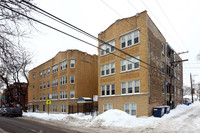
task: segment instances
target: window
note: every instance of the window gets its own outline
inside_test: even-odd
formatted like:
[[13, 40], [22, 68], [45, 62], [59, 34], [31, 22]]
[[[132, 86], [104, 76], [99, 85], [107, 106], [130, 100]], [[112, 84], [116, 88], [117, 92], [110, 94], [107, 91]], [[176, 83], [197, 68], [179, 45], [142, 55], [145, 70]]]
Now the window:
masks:
[[57, 112], [57, 105], [53, 105], [53, 112]]
[[162, 87], [162, 94], [165, 94], [165, 82], [164, 80]]
[[121, 72], [132, 71], [130, 70], [135, 70], [139, 69], [139, 56], [135, 56], [134, 58], [130, 58], [121, 60]]
[[75, 83], [75, 77], [76, 76], [72, 75], [70, 77], [70, 83], [73, 84]]
[[43, 110], [45, 113], [45, 105], [43, 105]]
[[58, 93], [57, 92], [53, 92], [52, 95], [52, 99], [58, 99]]
[[42, 78], [42, 71], [40, 71], [40, 78]]
[[58, 72], [58, 65], [57, 64], [53, 66], [52, 69], [53, 74]]
[[42, 94], [40, 94], [40, 100], [42, 100]]
[[35, 112], [38, 112], [39, 110], [39, 105], [35, 105]]
[[103, 65], [101, 67], [101, 76], [106, 76], [110, 75], [115, 74], [115, 63], [111, 63]]
[[104, 112], [110, 109], [113, 109], [113, 105], [111, 104], [103, 104], [103, 112]]
[[35, 74], [33, 74], [33, 80], [35, 80]]
[[132, 93], [133, 88], [133, 84], [132, 81], [129, 81], [128, 84], [128, 93]]
[[105, 74], [104, 65], [102, 65], [101, 68], [101, 76], [104, 76]]
[[126, 94], [126, 82], [122, 82], [121, 85], [122, 90], [122, 94]]
[[106, 85], [102, 85], [101, 88], [101, 94], [102, 96], [106, 96], [115, 95], [115, 84], [110, 84]]
[[60, 85], [65, 85], [67, 82], [67, 76], [63, 76], [65, 77], [61, 77], [60, 80]]
[[33, 94], [33, 100], [35, 100], [35, 96]]
[[66, 105], [61, 105], [61, 112], [66, 112]]
[[61, 71], [66, 69], [67, 67], [67, 61], [64, 61], [60, 63], [60, 69]]
[[162, 63], [162, 69], [161, 67], [163, 73], [164, 71], [165, 73], [165, 65], [163, 61]]
[[44, 93], [43, 98], [43, 100], [46, 100], [46, 95]]
[[50, 68], [48, 68], [47, 71], [47, 75], [50, 75]]
[[32, 90], [35, 90], [35, 85], [33, 85]]
[[121, 37], [121, 48], [125, 48], [126, 47], [125, 36], [123, 37]]
[[51, 82], [47, 81], [47, 88], [50, 88], [50, 83]]
[[127, 44], [128, 46], [132, 45], [132, 34], [128, 34], [127, 37]]
[[101, 93], [103, 97], [105, 94], [105, 86], [103, 86], [105, 85], [101, 86]]
[[47, 93], [47, 99], [49, 99], [49, 93]]
[[61, 91], [60, 94], [60, 99], [66, 99], [67, 97], [67, 91]]
[[128, 104], [124, 104], [124, 111], [129, 114], [132, 115], [136, 115], [136, 104], [135, 103], [132, 103]]
[[115, 84], [112, 84], [111, 87], [111, 95], [115, 95]]
[[139, 31], [135, 31], [134, 34], [134, 44], [140, 43], [139, 42]]
[[139, 31], [137, 30], [135, 31], [123, 36], [120, 38], [121, 42], [121, 49], [132, 46], [133, 45], [135, 45], [139, 43]]
[[47, 76], [46, 75], [46, 70], [43, 70], [43, 77]]
[[46, 87], [46, 83], [44, 81], [43, 85], [43, 89], [47, 88]]
[[74, 90], [71, 90], [70, 93], [70, 98], [75, 98], [75, 94]]
[[106, 95], [110, 95], [110, 85], [106, 85]]
[[114, 74], [115, 72], [115, 63], [111, 63], [111, 74]]
[[138, 80], [134, 81], [134, 85], [135, 93], [139, 93], [140, 91], [140, 82], [141, 81]]
[[100, 46], [101, 50], [101, 55], [102, 57], [105, 53], [105, 45], [103, 44]]
[[132, 70], [133, 67], [132, 66], [133, 58], [126, 59], [129, 61], [127, 61], [128, 65], [127, 69], [128, 67], [128, 70]]
[[[139, 93], [140, 91], [140, 81], [139, 80], [135, 80], [135, 81], [122, 82], [121, 85], [121, 94], [126, 94]], [[134, 89], [133, 87], [134, 85]]]
[[162, 45], [162, 54], [164, 55], [165, 54], [165, 50], [163, 42], [161, 45]]
[[107, 64], [106, 65], [106, 75], [109, 75], [110, 74], [110, 70], [109, 66], [111, 65]]
[[109, 54], [115, 51], [115, 40], [111, 40], [111, 41], [104, 43], [106, 44], [101, 44], [100, 49], [101, 47], [101, 56]]
[[40, 90], [42, 90], [42, 83], [40, 83]]
[[53, 79], [52, 82], [52, 87], [57, 87], [58, 85], [58, 79]]
[[70, 68], [75, 68], [75, 61], [76, 60], [72, 59], [70, 61]]

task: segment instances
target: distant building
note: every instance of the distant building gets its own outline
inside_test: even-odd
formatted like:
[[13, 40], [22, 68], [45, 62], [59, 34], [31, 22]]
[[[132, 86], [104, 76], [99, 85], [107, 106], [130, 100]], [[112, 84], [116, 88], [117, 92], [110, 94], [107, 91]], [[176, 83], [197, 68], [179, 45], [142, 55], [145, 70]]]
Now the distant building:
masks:
[[[78, 98], [87, 97], [91, 98], [95, 95], [97, 95], [98, 86], [97, 83], [98, 79], [97, 74], [97, 64], [98, 64], [97, 60], [98, 56], [96, 55], [92, 55], [76, 50], [66, 50], [68, 51], [59, 52], [56, 56], [33, 69], [29, 73], [29, 91], [28, 95], [29, 111], [34, 111], [47, 112], [48, 108], [46, 102], [48, 99], [51, 101], [51, 105], [49, 107], [49, 112], [63, 112], [70, 113], [68, 107], [76, 107]], [[76, 112], [78, 108], [71, 108], [71, 110]]]
[[[4, 90], [4, 96], [6, 96], [2, 99], [4, 99], [4, 102], [3, 102], [5, 106], [14, 107], [16, 107], [22, 105], [23, 100], [25, 102], [25, 106], [27, 110], [28, 108], [28, 94], [28, 90], [26, 90], [27, 87], [27, 83], [13, 83], [15, 84], [11, 84], [8, 88]], [[23, 99], [23, 97], [20, 93], [20, 91], [25, 94], [26, 93], [25, 97], [25, 99]], [[26, 91], [27, 91], [27, 92], [24, 92]], [[19, 87], [20, 86], [22, 87]]]
[[[103, 32], [99, 33], [98, 38], [110, 44], [110, 45], [100, 42], [99, 43], [99, 47], [104, 50], [98, 50], [98, 87], [99, 101], [98, 105], [99, 113], [103, 113], [109, 109], [120, 109], [132, 115], [141, 116], [148, 116], [152, 115], [153, 107], [164, 105], [170, 105], [172, 109], [178, 104], [182, 103], [183, 97], [183, 65], [180, 56], [173, 50], [157, 27], [148, 15], [146, 11], [134, 15], [135, 16], [118, 20], [111, 25]], [[118, 49], [129, 54], [124, 54], [116, 49]], [[116, 57], [112, 54], [118, 55]]]

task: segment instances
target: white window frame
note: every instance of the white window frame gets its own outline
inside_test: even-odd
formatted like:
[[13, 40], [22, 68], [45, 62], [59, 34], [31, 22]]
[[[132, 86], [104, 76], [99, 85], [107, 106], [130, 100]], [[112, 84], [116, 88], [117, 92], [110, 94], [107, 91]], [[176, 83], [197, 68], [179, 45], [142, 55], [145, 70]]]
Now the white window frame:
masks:
[[[140, 43], [139, 30], [136, 30], [130, 33], [127, 33], [127, 34], [120, 37], [120, 48], [122, 49], [127, 48]], [[136, 43], [135, 44], [135, 39], [138, 38], [138, 42]], [[129, 45], [128, 46], [128, 41], [131, 40], [131, 44]], [[122, 43], [125, 43], [125, 46], [123, 47], [122, 48]]]
[[[75, 83], [75, 75], [70, 75], [70, 84], [76, 84]], [[74, 77], [74, 82], [72, 83], [72, 77]]]
[[47, 76], [50, 75], [50, 68], [47, 68]]
[[108, 40], [105, 44], [101, 44], [100, 47], [101, 48], [100, 51], [100, 56], [108, 55], [109, 54], [115, 52], [115, 40], [113, 39], [109, 41]]
[[46, 84], [47, 83], [43, 82], [43, 87], [44, 91], [46, 88]]
[[46, 95], [44, 93], [43, 98], [43, 100], [46, 100]]
[[67, 84], [67, 76], [64, 76], [60, 78], [60, 86]]
[[[113, 89], [113, 88], [112, 88], [114, 84], [114, 92], [116, 93], [116, 87], [114, 83], [111, 84], [101, 85], [101, 96], [112, 96], [116, 95], [112, 93]], [[109, 85], [109, 93], [108, 95], [108, 90], [107, 89]], [[104, 95], [103, 95], [102, 91], [103, 92], [104, 89]]]
[[[70, 90], [70, 98], [73, 99], [75, 98], [75, 91], [74, 90]], [[72, 96], [73, 94], [73, 98]]]
[[67, 69], [67, 60], [66, 60], [60, 63], [60, 69], [61, 71]]
[[40, 71], [40, 78], [42, 78], [42, 71]]
[[52, 66], [52, 73], [54, 74], [58, 72], [58, 64], [54, 64], [56, 65]]
[[[133, 81], [121, 82], [121, 96], [122, 95], [136, 94], [140, 93], [140, 80], [135, 80]], [[130, 84], [129, 83], [131, 82], [132, 89], [132, 93], [129, 93], [128, 89]], [[122, 88], [123, 90], [122, 86], [123, 88], [125, 84], [125, 93], [122, 93], [123, 92]], [[136, 92], [136, 87], [139, 87], [139, 92]]]
[[52, 95], [52, 100], [57, 100], [58, 98], [58, 92], [53, 92]]
[[53, 79], [52, 82], [52, 88], [59, 86], [58, 85], [58, 79]]
[[[134, 80], [134, 93], [140, 93], [140, 85], [140, 80]], [[136, 92], [136, 87], [138, 87], [139, 87], [139, 92]], [[137, 83], [135, 82], [139, 82], [139, 85], [137, 86], [136, 85]]]
[[66, 112], [66, 105], [61, 105], [61, 112]]
[[47, 81], [47, 89], [50, 88], [50, 81]]
[[161, 51], [162, 49], [162, 55], [165, 55], [165, 50], [164, 43], [161, 43], [161, 48], [162, 46]]
[[43, 77], [47, 76], [46, 75], [46, 69], [44, 69], [43, 72]]
[[[107, 64], [101, 65], [100, 70], [101, 68], [100, 72], [101, 71], [100, 73], [101, 77], [113, 75], [115, 74], [115, 62], [112, 62]], [[110, 70], [114, 69], [114, 73], [110, 73], [113, 72]], [[107, 71], [108, 69], [109, 73], [107, 75]], [[104, 72], [104, 75], [102, 75], [102, 72]]]
[[57, 112], [57, 105], [53, 105], [53, 112]]
[[[124, 105], [124, 111], [127, 113], [131, 115], [138, 115], [137, 114], [137, 104], [135, 103], [127, 103], [125, 104]], [[135, 113], [133, 114], [133, 111], [135, 111]], [[129, 112], [126, 111], [127, 109], [128, 111]], [[127, 108], [128, 106], [128, 110]]]
[[[70, 59], [70, 68], [75, 68], [75, 63], [75, 59]], [[72, 66], [73, 64], [74, 66]], [[73, 63], [73, 61], [74, 61], [74, 62]]]
[[67, 99], [67, 91], [60, 91], [60, 99]]
[[[140, 69], [140, 63], [139, 58], [141, 57], [137, 56], [133, 56], [136, 58], [132, 58], [122, 59], [121, 62], [120, 70], [121, 68], [121, 73], [126, 72], [132, 71]], [[132, 69], [129, 69], [128, 66], [129, 65], [132, 64]], [[124, 65], [124, 71], [123, 69], [122, 65], [123, 67]], [[136, 67], [137, 65], [138, 67], [139, 68]]]
[[103, 104], [103, 112], [106, 112], [108, 110], [113, 109], [113, 104], [107, 103], [109, 104]]

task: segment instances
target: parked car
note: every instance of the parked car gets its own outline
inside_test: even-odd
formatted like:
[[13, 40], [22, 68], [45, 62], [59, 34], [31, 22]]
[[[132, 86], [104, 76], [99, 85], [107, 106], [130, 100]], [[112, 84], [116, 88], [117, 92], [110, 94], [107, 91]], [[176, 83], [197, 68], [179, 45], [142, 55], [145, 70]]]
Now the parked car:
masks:
[[2, 108], [1, 109], [1, 116], [6, 116], [7, 111], [6, 107]]
[[19, 107], [15, 107], [13, 108], [12, 108], [10, 116], [12, 117], [13, 116], [18, 116], [22, 117], [22, 115], [23, 113], [21, 108]]
[[0, 108], [0, 116], [2, 116], [3, 110], [3, 108]]

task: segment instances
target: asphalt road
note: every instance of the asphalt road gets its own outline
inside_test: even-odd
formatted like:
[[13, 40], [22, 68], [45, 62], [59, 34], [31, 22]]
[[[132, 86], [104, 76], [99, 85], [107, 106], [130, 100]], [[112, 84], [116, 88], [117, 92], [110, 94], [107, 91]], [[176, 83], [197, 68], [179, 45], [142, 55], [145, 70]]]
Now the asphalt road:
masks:
[[17, 117], [0, 117], [0, 133], [5, 133], [3, 132], [10, 133], [79, 133], [79, 132], [71, 130], [72, 129], [62, 129], [56, 126], [54, 126], [51, 124], [45, 123], [41, 123], [34, 121], [29, 120], [21, 119]]

